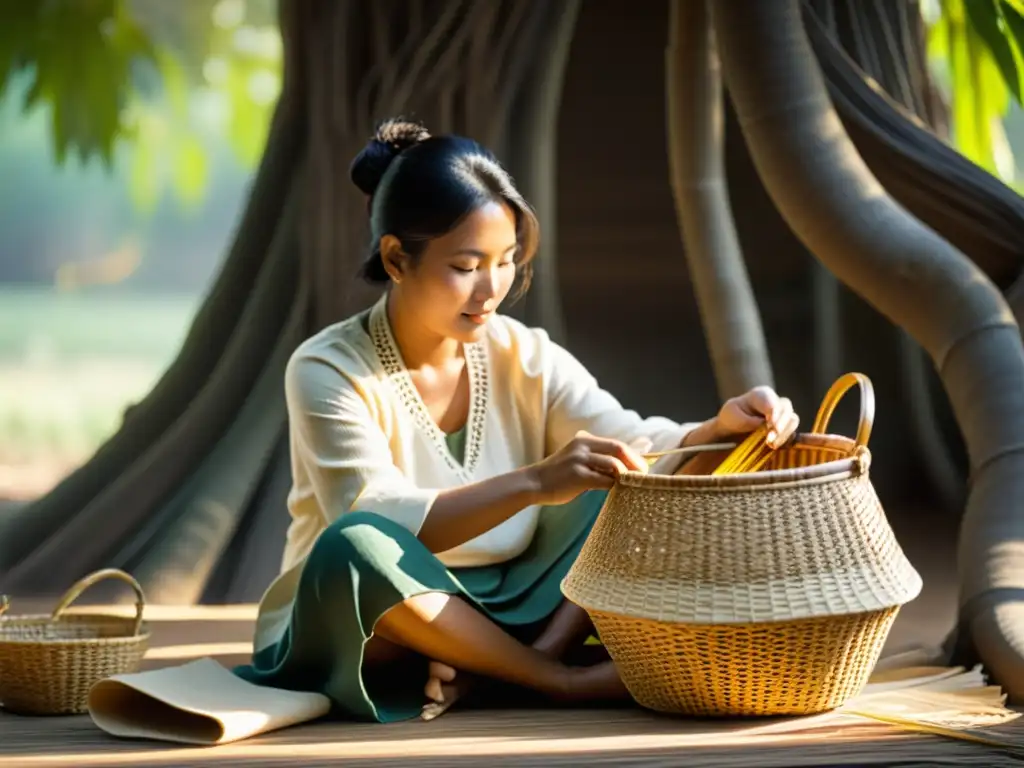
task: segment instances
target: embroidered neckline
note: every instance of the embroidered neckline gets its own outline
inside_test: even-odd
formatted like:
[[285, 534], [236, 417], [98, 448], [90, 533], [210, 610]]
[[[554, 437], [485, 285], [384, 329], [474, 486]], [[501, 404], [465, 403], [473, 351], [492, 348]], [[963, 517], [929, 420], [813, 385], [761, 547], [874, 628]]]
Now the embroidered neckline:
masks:
[[396, 343], [387, 317], [386, 294], [372, 308], [369, 321], [369, 334], [385, 374], [396, 395], [421, 431], [430, 441], [449, 467], [467, 482], [477, 466], [482, 451], [484, 427], [489, 399], [489, 368], [486, 350], [482, 342], [463, 345], [470, 390], [469, 414], [465, 427], [466, 433], [463, 464], [452, 455], [444, 433], [431, 416], [427, 407], [414, 384]]

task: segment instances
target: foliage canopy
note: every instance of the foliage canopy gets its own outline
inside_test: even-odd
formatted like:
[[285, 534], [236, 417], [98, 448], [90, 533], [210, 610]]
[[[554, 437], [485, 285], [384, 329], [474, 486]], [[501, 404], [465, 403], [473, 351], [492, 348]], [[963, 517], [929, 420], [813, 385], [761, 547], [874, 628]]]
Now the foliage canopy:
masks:
[[[40, 108], [47, 109], [54, 157], [62, 165], [72, 153], [85, 163], [97, 157], [110, 168], [117, 148], [122, 145], [131, 153], [132, 196], [141, 207], [151, 209], [168, 183], [186, 204], [200, 201], [208, 180], [207, 140], [224, 137], [246, 168], [255, 164], [263, 150], [270, 113], [280, 88], [281, 44], [276, 27], [276, 0], [32, 0], [0, 0], [0, 99], [22, 75], [28, 79], [22, 106], [25, 112]], [[964, 155], [1005, 181], [1014, 181], [1014, 162], [1001, 122], [1013, 100], [1024, 105], [1024, 0], [925, 0], [929, 61], [951, 102], [951, 140]]]
[[129, 155], [132, 197], [143, 209], [152, 209], [168, 183], [185, 203], [199, 202], [208, 182], [208, 148], [211, 142], [226, 138], [239, 161], [249, 168], [258, 162], [280, 85], [281, 45], [273, 0], [43, 0], [0, 0], [0, 97], [23, 93], [22, 111], [46, 110], [55, 162], [63, 166], [72, 155], [84, 163], [97, 159], [110, 169], [120, 148]]

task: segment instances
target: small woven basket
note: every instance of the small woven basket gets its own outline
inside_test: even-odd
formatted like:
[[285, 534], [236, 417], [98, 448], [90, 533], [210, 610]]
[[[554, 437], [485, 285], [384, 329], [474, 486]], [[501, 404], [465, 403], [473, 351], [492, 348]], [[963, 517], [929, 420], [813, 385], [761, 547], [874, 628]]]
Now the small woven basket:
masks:
[[[83, 578], [64, 595], [51, 615], [0, 616], [0, 703], [7, 711], [35, 715], [79, 714], [87, 711], [87, 699], [90, 688], [98, 681], [114, 675], [137, 671], [146, 652], [150, 633], [143, 620], [145, 600], [141, 587], [133, 577], [118, 569], [103, 569]], [[137, 595], [135, 618], [95, 614], [64, 614], [65, 610], [89, 587], [106, 578], [116, 578], [129, 584]], [[9, 603], [5, 598], [0, 597], [0, 613]]]
[[[896, 541], [869, 478], [870, 454], [866, 446], [873, 422], [874, 400], [869, 379], [853, 373], [837, 381], [823, 402], [811, 434], [802, 434], [766, 458], [748, 450], [762, 469], [752, 472], [694, 475], [657, 475], [632, 472], [622, 475], [610, 493], [580, 555], [561, 584], [567, 598], [587, 610], [632, 696], [640, 705], [663, 712], [692, 715], [791, 715], [816, 713], [836, 708], [863, 689], [901, 606], [918, 595], [922, 582]], [[843, 394], [857, 383], [862, 391], [861, 417], [856, 440], [825, 434], [832, 412]], [[695, 457], [722, 451], [722, 445], [680, 451]]]

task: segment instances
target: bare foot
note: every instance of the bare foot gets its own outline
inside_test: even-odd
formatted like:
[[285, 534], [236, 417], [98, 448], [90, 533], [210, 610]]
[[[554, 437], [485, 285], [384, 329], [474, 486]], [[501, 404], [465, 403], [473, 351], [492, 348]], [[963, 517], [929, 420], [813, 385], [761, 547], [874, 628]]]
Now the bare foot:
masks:
[[[602, 646], [584, 648], [583, 640], [593, 628], [586, 611], [567, 601], [563, 601], [545, 629], [531, 646], [553, 659], [562, 659], [570, 648], [576, 647], [573, 662], [583, 665], [579, 668], [573, 667], [568, 674], [576, 681], [577, 670], [581, 679], [568, 685], [575, 691], [578, 686], [581, 693], [570, 693], [571, 700], [597, 699], [619, 699], [623, 697], [614, 681], [625, 691], [611, 661], [601, 663], [609, 657]], [[420, 717], [425, 720], [431, 720], [442, 714], [483, 681], [479, 677], [458, 671], [449, 665], [433, 661], [429, 665], [428, 679], [424, 692], [430, 701], [424, 707]], [[583, 669], [592, 666], [594, 670], [584, 673]]]
[[428, 680], [423, 691], [430, 701], [422, 708], [421, 719], [426, 720], [431, 720], [441, 715], [472, 689], [479, 679], [474, 675], [462, 672], [457, 672], [452, 666], [436, 661], [430, 661], [428, 669]]

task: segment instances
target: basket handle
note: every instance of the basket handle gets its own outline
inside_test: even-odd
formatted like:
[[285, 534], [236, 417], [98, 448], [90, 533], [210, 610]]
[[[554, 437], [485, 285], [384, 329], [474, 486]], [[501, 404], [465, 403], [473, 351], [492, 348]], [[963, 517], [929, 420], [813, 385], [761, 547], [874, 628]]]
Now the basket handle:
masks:
[[825, 395], [810, 432], [818, 434], [826, 433], [832, 416], [836, 407], [844, 395], [856, 385], [860, 387], [861, 401], [860, 415], [855, 440], [857, 447], [866, 447], [872, 431], [875, 414], [875, 399], [873, 387], [869, 378], [863, 374], [854, 372], [843, 375], [836, 381]]
[[51, 616], [52, 621], [59, 619], [63, 612], [89, 588], [99, 582], [108, 578], [115, 578], [129, 584], [133, 589], [136, 595], [136, 614], [133, 635], [138, 635], [141, 628], [145, 603], [145, 597], [141, 586], [135, 578], [120, 569], [110, 568], [97, 571], [81, 579], [70, 588], [61, 599]]

